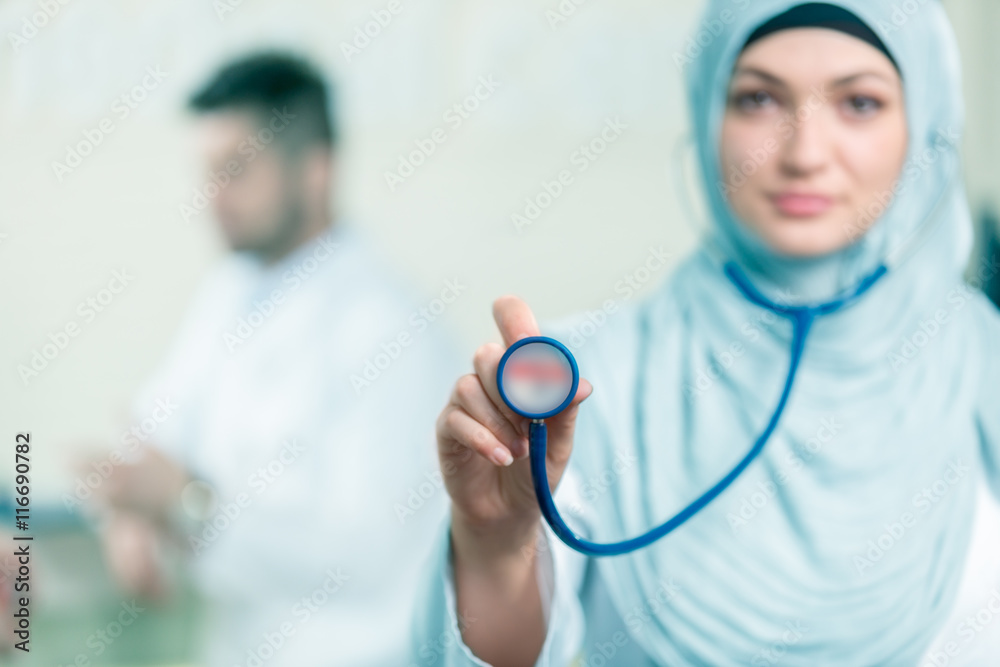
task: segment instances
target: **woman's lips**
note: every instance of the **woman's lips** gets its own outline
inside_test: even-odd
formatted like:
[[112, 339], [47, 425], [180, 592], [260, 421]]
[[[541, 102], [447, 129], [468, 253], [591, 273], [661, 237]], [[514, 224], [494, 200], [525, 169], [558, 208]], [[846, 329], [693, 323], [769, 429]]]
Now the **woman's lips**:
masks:
[[822, 195], [786, 193], [772, 195], [771, 200], [784, 215], [795, 217], [809, 217], [817, 215], [826, 211], [833, 205], [833, 199]]

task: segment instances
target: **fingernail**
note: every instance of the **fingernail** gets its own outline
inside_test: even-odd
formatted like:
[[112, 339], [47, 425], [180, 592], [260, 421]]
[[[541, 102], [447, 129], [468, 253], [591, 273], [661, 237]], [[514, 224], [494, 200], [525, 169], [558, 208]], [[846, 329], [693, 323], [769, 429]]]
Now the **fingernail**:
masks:
[[503, 466], [508, 466], [513, 462], [513, 458], [509, 452], [504, 448], [499, 446], [494, 449], [492, 456], [492, 460], [497, 464]]

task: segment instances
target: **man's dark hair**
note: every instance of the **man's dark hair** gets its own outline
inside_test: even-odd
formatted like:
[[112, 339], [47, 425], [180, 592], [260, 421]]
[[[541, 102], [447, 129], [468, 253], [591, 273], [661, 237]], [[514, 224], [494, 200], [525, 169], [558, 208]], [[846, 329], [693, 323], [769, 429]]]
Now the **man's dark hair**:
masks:
[[198, 113], [235, 110], [252, 112], [264, 128], [272, 115], [286, 112], [294, 118], [288, 122], [288, 127], [277, 134], [286, 145], [290, 144], [298, 148], [319, 144], [331, 147], [336, 145], [338, 137], [330, 109], [333, 96], [321, 74], [305, 60], [295, 55], [277, 52], [264, 52], [250, 55], [232, 62], [224, 67], [189, 99], [189, 108]]

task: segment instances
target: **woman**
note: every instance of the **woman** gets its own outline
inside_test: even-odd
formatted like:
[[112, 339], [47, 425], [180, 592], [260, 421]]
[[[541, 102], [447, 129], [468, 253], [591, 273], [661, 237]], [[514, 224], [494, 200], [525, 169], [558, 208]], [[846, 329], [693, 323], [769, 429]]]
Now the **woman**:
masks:
[[[962, 109], [956, 44], [938, 2], [921, 2], [908, 15], [888, 1], [843, 0], [835, 5], [768, 0], [740, 3], [712, 0], [705, 16], [718, 30], [687, 70], [692, 122], [712, 222], [704, 242], [655, 295], [612, 316], [577, 356], [584, 379], [569, 410], [548, 421], [550, 485], [560, 483], [557, 501], [578, 533], [604, 543], [638, 535], [677, 512], [723, 476], [749, 450], [773, 411], [788, 369], [792, 323], [749, 301], [722, 272], [717, 254], [740, 265], [755, 287], [776, 303], [821, 302], [853, 287], [886, 263], [890, 268], [856, 303], [814, 321], [786, 411], [760, 456], [724, 494], [673, 533], [645, 549], [623, 556], [587, 560], [567, 550], [540, 521], [527, 460], [526, 424], [498, 399], [495, 374], [504, 347], [487, 343], [476, 352], [475, 373], [460, 378], [438, 422], [439, 453], [452, 503], [449, 534], [441, 537], [439, 568], [415, 649], [420, 664], [582, 665], [914, 665], [940, 629], [955, 595], [970, 537], [977, 469], [983, 466], [995, 493], [1000, 491], [1000, 398], [988, 383], [997, 377], [1000, 318], [984, 298], [964, 286], [961, 275], [970, 251], [970, 220], [957, 168]], [[506, 345], [539, 332], [529, 308], [516, 297], [497, 300], [493, 311]]]

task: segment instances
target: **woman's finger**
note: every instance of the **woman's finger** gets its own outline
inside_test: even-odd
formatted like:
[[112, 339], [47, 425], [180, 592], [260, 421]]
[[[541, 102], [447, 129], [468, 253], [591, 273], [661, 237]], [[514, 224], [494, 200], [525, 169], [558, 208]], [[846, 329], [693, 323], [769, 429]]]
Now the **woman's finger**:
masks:
[[521, 298], [511, 295], [507, 295], [495, 299], [493, 306], [493, 315], [498, 328], [503, 338], [505, 347], [508, 347], [518, 340], [527, 337], [540, 335], [540, 330], [536, 320], [529, 306]]
[[474, 369], [489, 399], [505, 418], [518, 432], [522, 436], [527, 437], [529, 420], [513, 411], [501, 398], [497, 384], [497, 371], [500, 359], [504, 352], [504, 348], [496, 343], [486, 343], [476, 350], [473, 360]]
[[517, 459], [527, 454], [528, 441], [493, 402], [484, 387], [478, 374], [470, 374], [461, 377], [456, 383], [452, 398], [452, 402], [460, 406], [474, 419], [492, 432]]
[[509, 466], [514, 460], [512, 454], [490, 430], [471, 417], [464, 409], [456, 405], [450, 405], [442, 416], [444, 435], [476, 452], [483, 457], [498, 466]]

